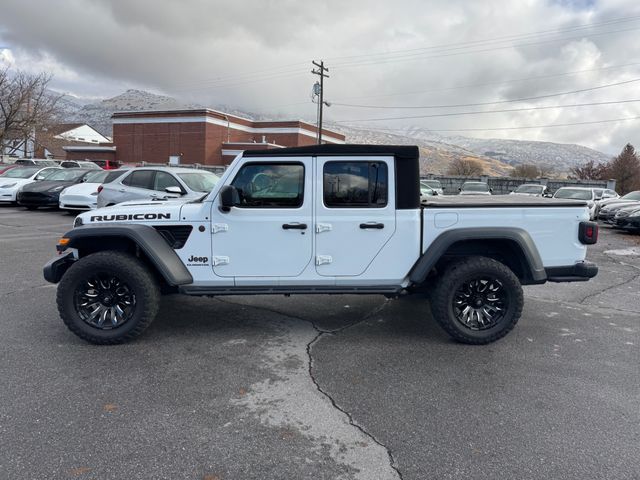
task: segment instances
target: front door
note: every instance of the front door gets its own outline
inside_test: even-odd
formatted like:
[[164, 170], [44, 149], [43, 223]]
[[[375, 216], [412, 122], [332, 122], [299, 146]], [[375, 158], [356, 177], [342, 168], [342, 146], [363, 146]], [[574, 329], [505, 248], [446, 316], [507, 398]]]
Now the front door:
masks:
[[396, 227], [395, 208], [395, 180], [392, 160], [354, 157], [336, 158], [317, 157], [316, 187], [319, 199], [316, 203], [316, 271], [321, 276], [361, 276], [394, 233]]
[[310, 158], [288, 158], [284, 160], [268, 159], [261, 161], [248, 161], [240, 166], [229, 177], [230, 184], [237, 189], [240, 197], [240, 204], [224, 214], [215, 201], [212, 211], [212, 232], [213, 268], [216, 275], [223, 277], [294, 277], [300, 275], [313, 257], [312, 209], [313, 199], [311, 184], [312, 172], [312, 162]]

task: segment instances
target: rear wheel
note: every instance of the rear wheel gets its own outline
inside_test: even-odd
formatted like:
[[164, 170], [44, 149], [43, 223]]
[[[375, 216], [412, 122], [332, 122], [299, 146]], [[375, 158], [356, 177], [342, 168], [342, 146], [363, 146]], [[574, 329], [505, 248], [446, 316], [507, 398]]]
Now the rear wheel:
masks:
[[64, 275], [57, 289], [57, 302], [60, 316], [69, 329], [78, 336], [92, 343], [99, 344], [117, 344], [133, 339], [142, 333], [155, 318], [160, 298], [159, 288], [151, 272], [135, 257], [124, 252], [112, 251], [105, 251], [89, 255], [75, 262]]
[[460, 342], [470, 344], [486, 344], [502, 338], [518, 323], [523, 307], [523, 294], [521, 284], [513, 272], [505, 265], [495, 260], [484, 257], [469, 257], [447, 266], [447, 270], [439, 279], [431, 299], [431, 307], [434, 318], [451, 337]]

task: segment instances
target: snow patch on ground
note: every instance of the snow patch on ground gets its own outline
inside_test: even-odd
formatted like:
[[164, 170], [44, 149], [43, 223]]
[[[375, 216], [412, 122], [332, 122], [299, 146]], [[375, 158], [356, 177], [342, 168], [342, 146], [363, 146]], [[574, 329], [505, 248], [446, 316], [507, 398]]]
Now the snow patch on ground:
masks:
[[622, 249], [608, 250], [604, 251], [604, 254], [608, 255], [627, 256], [640, 256], [640, 247], [630, 247], [628, 248]]

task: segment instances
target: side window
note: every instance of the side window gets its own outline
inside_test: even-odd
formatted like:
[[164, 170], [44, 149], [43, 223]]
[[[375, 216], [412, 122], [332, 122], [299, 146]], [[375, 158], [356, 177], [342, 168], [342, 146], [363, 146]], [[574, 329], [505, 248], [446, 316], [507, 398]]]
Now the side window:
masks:
[[262, 208], [299, 208], [304, 202], [304, 165], [296, 163], [251, 163], [243, 165], [231, 184], [238, 190], [240, 201], [239, 207]]
[[129, 186], [139, 188], [147, 189], [151, 189], [154, 175], [155, 172], [152, 170], [141, 170], [139, 171], [134, 171], [123, 180], [122, 183]]
[[178, 187], [181, 191], [184, 190], [178, 181], [170, 174], [166, 172], [161, 171], [157, 171], [155, 177], [153, 190], [162, 191], [164, 192], [167, 187]]
[[323, 190], [324, 202], [327, 207], [334, 208], [381, 208], [387, 206], [388, 186], [388, 172], [386, 163], [380, 162], [352, 161], [354, 162], [327, 162], [323, 169]]

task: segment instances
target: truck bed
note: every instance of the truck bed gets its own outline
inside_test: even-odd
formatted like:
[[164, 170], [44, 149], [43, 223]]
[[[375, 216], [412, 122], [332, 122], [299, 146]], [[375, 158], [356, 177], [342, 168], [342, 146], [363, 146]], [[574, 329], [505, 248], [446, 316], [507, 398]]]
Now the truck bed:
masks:
[[429, 198], [421, 203], [424, 208], [506, 208], [543, 207], [578, 207], [586, 205], [586, 201], [580, 200], [571, 200], [540, 197], [530, 197], [515, 195], [495, 195], [490, 196], [478, 195], [443, 195]]

